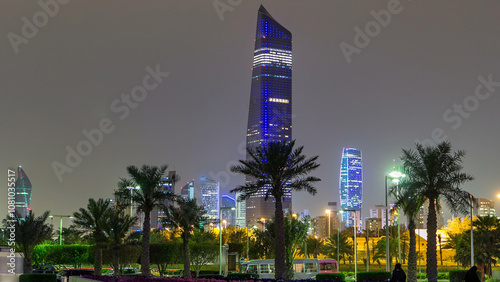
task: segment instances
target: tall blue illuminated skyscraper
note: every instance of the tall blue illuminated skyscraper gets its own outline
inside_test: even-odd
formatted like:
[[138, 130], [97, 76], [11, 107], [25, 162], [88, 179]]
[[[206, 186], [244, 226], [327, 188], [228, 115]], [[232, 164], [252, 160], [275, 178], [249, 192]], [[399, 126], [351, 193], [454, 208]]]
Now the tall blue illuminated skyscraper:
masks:
[[354, 215], [356, 215], [356, 226], [360, 228], [361, 220], [362, 196], [362, 155], [360, 150], [353, 148], [345, 148], [343, 149], [340, 173], [340, 194], [341, 210], [355, 210], [342, 213], [342, 219], [345, 223], [346, 227], [350, 227], [354, 226]]
[[24, 171], [20, 165], [17, 170], [17, 179], [15, 183], [15, 188], [16, 192], [15, 199], [15, 210], [17, 214], [18, 212], [23, 219], [29, 214], [29, 212], [31, 205], [32, 187], [31, 183], [29, 179]]
[[[251, 91], [246, 142], [248, 147], [253, 149], [262, 145], [266, 146], [270, 142], [281, 141], [290, 142], [292, 137], [292, 36], [290, 32], [273, 18], [267, 10], [261, 4], [258, 13], [252, 74]], [[266, 202], [262, 193], [247, 200], [246, 205], [246, 220], [249, 226], [257, 225], [257, 221], [263, 218], [267, 220], [274, 216], [274, 202], [271, 198]], [[288, 189], [283, 200], [283, 208], [291, 211], [291, 190]]]

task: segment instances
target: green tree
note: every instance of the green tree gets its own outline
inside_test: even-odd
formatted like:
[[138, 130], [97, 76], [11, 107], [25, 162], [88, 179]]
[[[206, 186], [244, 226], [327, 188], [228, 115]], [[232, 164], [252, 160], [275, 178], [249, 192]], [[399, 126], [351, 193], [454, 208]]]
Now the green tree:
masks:
[[73, 222], [78, 225], [81, 225], [82, 230], [88, 233], [88, 234], [95, 246], [94, 263], [94, 270], [95, 274], [100, 275], [102, 272], [102, 250], [105, 246], [108, 239], [104, 229], [110, 213], [109, 201], [102, 199], [95, 200], [90, 198], [86, 209], [80, 207], [79, 212], [73, 213]]
[[434, 146], [429, 146], [425, 147], [420, 144], [416, 144], [416, 150], [409, 150], [403, 149], [403, 155], [402, 157], [404, 172], [406, 176], [403, 180], [408, 189], [412, 190], [416, 195], [420, 195], [426, 198], [429, 202], [427, 225], [427, 277], [429, 282], [437, 282], [437, 254], [436, 250], [437, 212], [440, 208], [440, 199], [445, 201], [452, 211], [466, 213], [470, 205], [470, 194], [460, 188], [462, 184], [473, 179], [473, 177], [463, 172], [462, 159], [465, 155], [465, 151], [461, 150], [451, 153], [451, 144], [446, 141]]
[[[117, 194], [123, 201], [127, 205], [130, 199], [137, 205], [137, 209], [144, 214], [143, 228], [142, 233], [142, 244], [141, 267], [142, 274], [146, 276], [151, 276], [150, 267], [149, 244], [151, 224], [150, 220], [151, 214], [154, 208], [163, 206], [165, 199], [173, 198], [173, 194], [167, 194], [162, 190], [162, 186], [160, 185], [161, 179], [165, 173], [168, 165], [156, 166], [144, 165], [140, 168], [133, 165], [127, 167], [127, 171], [131, 179], [121, 179], [118, 185], [119, 185], [120, 189]], [[129, 189], [132, 187], [139, 187], [139, 189]]]
[[414, 190], [409, 187], [404, 179], [403, 181], [398, 184], [398, 190], [400, 191], [392, 190], [392, 194], [397, 198], [396, 206], [401, 208], [403, 212], [406, 216], [408, 221], [409, 241], [408, 264], [408, 282], [417, 282], [417, 262], [418, 260], [416, 248], [417, 245], [416, 240], [416, 233], [415, 235], [417, 215], [425, 201], [425, 197], [419, 194], [416, 194]]
[[287, 279], [284, 220], [282, 199], [285, 195], [288, 188], [298, 191], [304, 190], [311, 194], [316, 194], [316, 190], [313, 186], [314, 182], [320, 181], [319, 178], [307, 175], [320, 166], [316, 162], [317, 156], [308, 159], [302, 154], [303, 146], [294, 149], [295, 140], [288, 143], [282, 142], [270, 142], [254, 149], [248, 147], [247, 152], [249, 157], [248, 160], [240, 160], [240, 165], [232, 166], [231, 172], [242, 174], [253, 180], [231, 191], [232, 192], [243, 192], [239, 200], [244, 200], [264, 191], [266, 201], [271, 198], [275, 203], [275, 232], [276, 236], [275, 245], [275, 266], [276, 268], [275, 279]]
[[199, 226], [200, 222], [204, 222], [206, 219], [204, 215], [205, 211], [202, 206], [198, 206], [195, 199], [190, 200], [178, 199], [178, 206], [170, 205], [166, 211], [166, 226], [174, 228], [179, 232], [181, 237], [183, 246], [182, 246], [184, 257], [184, 270], [183, 277], [191, 277], [190, 266], [190, 253], [189, 242], [195, 229]]
[[[337, 258], [337, 246], [339, 246], [338, 250], [339, 252], [339, 259], [343, 260], [345, 265], [346, 258], [353, 253], [353, 243], [350, 239], [349, 233], [344, 230], [338, 234], [331, 234], [325, 241], [324, 246], [321, 252], [326, 256], [330, 258]], [[338, 244], [336, 243], [338, 239]], [[337, 262], [338, 264], [341, 262]]]
[[37, 218], [31, 209], [27, 217], [23, 218], [18, 214], [10, 214], [11, 217], [3, 220], [4, 227], [8, 230], [14, 229], [15, 235], [15, 248], [23, 253], [24, 266], [23, 273], [32, 273], [33, 265], [32, 255], [35, 247], [51, 237], [52, 231], [52, 226], [45, 222], [49, 216], [49, 211], [45, 212]]
[[497, 258], [500, 257], [500, 251], [499, 247], [500, 241], [500, 220], [495, 217], [489, 216], [479, 216], [473, 223], [474, 229], [473, 233], [474, 245], [474, 259], [476, 263], [481, 269], [483, 282], [486, 273], [491, 277], [492, 264], [497, 264]]
[[109, 211], [109, 215], [106, 221], [104, 226], [104, 230], [109, 237], [109, 246], [111, 247], [113, 255], [113, 263], [112, 263], [115, 275], [121, 273], [119, 266], [119, 262], [121, 247], [123, 246], [127, 233], [134, 225], [137, 219], [125, 214], [123, 210], [118, 208]]
[[[288, 213], [284, 220], [285, 241], [286, 249], [286, 263], [288, 279], [294, 279], [293, 262], [294, 258], [299, 254], [300, 250], [300, 246], [303, 246], [305, 242], [307, 234], [307, 224], [308, 218], [299, 219], [295, 216], [290, 213]], [[269, 238], [272, 243], [276, 240], [275, 225], [275, 221], [273, 220], [266, 223], [266, 233], [268, 233]]]
[[150, 249], [151, 263], [157, 264], [160, 273], [160, 277], [163, 277], [168, 265], [179, 261], [181, 253], [181, 247], [179, 242], [166, 242], [162, 243], [155, 243], [150, 245]]
[[190, 262], [193, 267], [197, 277], [199, 277], [199, 273], [201, 269], [201, 267], [209, 263], [214, 261], [219, 255], [219, 244], [208, 241], [204, 242], [189, 242], [190, 254]]
[[[324, 241], [316, 236], [309, 235], [307, 238], [307, 243], [306, 241], [307, 247], [307, 258], [313, 257], [314, 258], [318, 258], [319, 253], [320, 254], [324, 244]], [[304, 255], [306, 257], [305, 255], [305, 251], [306, 245], [304, 244], [299, 246], [300, 252], [300, 254]]]

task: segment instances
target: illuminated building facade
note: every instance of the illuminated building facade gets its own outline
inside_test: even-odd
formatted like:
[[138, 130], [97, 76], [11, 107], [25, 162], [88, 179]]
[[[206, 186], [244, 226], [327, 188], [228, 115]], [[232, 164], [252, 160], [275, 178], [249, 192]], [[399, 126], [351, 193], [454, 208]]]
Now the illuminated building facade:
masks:
[[20, 165], [17, 170], [17, 179], [15, 183], [15, 188], [16, 192], [15, 199], [15, 212], [19, 214], [22, 219], [28, 216], [31, 205], [32, 190], [32, 186], [30, 181], [23, 169]]
[[222, 195], [221, 200], [221, 204], [223, 208], [235, 208], [233, 209], [223, 209], [221, 212], [222, 220], [226, 220], [228, 226], [230, 225], [235, 226], [236, 224], [236, 200], [232, 197], [228, 195]]
[[204, 208], [206, 212], [207, 220], [209, 222], [216, 222], [219, 218], [219, 211], [220, 207], [219, 202], [219, 182], [209, 179], [204, 176], [200, 177], [200, 185], [201, 203]]
[[184, 200], [193, 200], [195, 197], [194, 178], [192, 181], [188, 182], [182, 187], [181, 188], [180, 194], [181, 196]]
[[[288, 142], [292, 141], [292, 36], [290, 32], [273, 18], [267, 10], [261, 5], [258, 12], [252, 75], [246, 143], [248, 148], [254, 149], [262, 145], [266, 147], [268, 143], [277, 141]], [[273, 217], [275, 208], [274, 199], [264, 200], [265, 188], [258, 194], [246, 200], [246, 220], [250, 226], [258, 224], [258, 220], [262, 218], [267, 220]], [[291, 210], [292, 199], [291, 190], [287, 189], [283, 201], [284, 212]]]
[[353, 148], [345, 148], [343, 149], [340, 173], [340, 194], [341, 210], [354, 210], [354, 212], [342, 212], [342, 219], [345, 223], [346, 227], [350, 227], [354, 226], [354, 216], [356, 216], [356, 225], [358, 229], [361, 225], [362, 190], [362, 155], [360, 150]]

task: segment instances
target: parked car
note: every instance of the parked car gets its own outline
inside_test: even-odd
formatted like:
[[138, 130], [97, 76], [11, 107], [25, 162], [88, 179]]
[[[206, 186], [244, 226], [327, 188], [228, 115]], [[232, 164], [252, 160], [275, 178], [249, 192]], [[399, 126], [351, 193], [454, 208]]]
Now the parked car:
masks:
[[61, 271], [61, 272], [57, 277], [57, 281], [60, 282], [68, 282], [70, 276], [77, 276], [90, 275], [94, 274], [94, 270], [92, 269], [65, 269]]

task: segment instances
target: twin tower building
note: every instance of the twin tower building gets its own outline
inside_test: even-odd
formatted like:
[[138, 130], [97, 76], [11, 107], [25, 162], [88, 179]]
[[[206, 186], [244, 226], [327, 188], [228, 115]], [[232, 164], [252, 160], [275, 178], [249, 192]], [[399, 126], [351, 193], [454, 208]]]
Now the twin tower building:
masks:
[[[261, 5], [258, 12], [252, 75], [251, 92], [250, 97], [246, 143], [247, 148], [255, 149], [260, 146], [266, 146], [271, 142], [290, 142], [292, 138], [292, 33], [274, 19], [268, 11]], [[342, 209], [355, 211], [343, 213], [343, 220], [347, 226], [352, 226], [354, 214], [360, 219], [362, 196], [362, 164], [361, 151], [353, 148], [344, 148], [342, 156], [340, 182], [340, 200]], [[239, 203], [237, 210], [237, 224], [242, 227], [256, 225], [263, 220], [271, 219], [274, 215], [275, 204], [271, 197], [268, 201], [264, 200], [265, 191], [248, 199], [243, 203]], [[282, 200], [284, 212], [292, 212], [292, 192], [288, 188]]]

